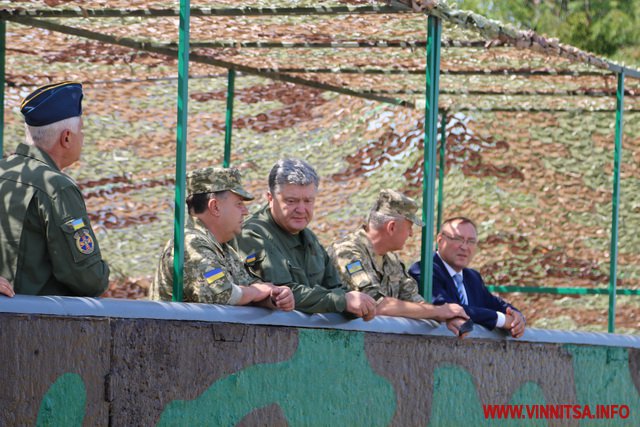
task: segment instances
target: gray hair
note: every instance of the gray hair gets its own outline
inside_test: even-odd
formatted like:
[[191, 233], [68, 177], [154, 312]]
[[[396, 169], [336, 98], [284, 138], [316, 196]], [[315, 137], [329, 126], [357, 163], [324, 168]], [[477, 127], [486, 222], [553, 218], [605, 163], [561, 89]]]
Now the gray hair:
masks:
[[317, 189], [320, 181], [317, 173], [311, 165], [303, 160], [288, 158], [278, 160], [271, 170], [268, 179], [269, 190], [273, 195], [279, 190], [282, 185], [291, 184], [304, 186], [314, 184]]
[[370, 228], [377, 230], [381, 229], [384, 225], [390, 221], [398, 221], [405, 217], [399, 216], [390, 215], [382, 213], [375, 210], [371, 210], [368, 218], [367, 222]]
[[61, 132], [67, 129], [74, 133], [78, 133], [80, 130], [80, 116], [65, 119], [43, 126], [32, 126], [25, 124], [25, 143], [28, 145], [34, 145], [44, 149], [48, 149], [52, 147]]

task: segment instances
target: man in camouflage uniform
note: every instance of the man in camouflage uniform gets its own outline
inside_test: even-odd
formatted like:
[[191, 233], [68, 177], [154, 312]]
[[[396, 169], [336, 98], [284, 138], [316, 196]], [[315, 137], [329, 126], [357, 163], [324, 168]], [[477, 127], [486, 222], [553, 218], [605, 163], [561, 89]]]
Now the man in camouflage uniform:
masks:
[[307, 227], [312, 218], [319, 182], [319, 177], [313, 168], [306, 162], [299, 159], [281, 159], [271, 169], [268, 182], [269, 190], [267, 194], [268, 204], [251, 217], [245, 224], [241, 234], [237, 239], [238, 248], [243, 255], [247, 257], [247, 265], [253, 273], [264, 280], [290, 287], [295, 297], [296, 309], [308, 313], [343, 312], [368, 320], [375, 316], [375, 301], [369, 296], [360, 292], [345, 289], [329, 257], [313, 232]]
[[[294, 299], [289, 288], [261, 282], [249, 274], [235, 251], [228, 243], [241, 231], [243, 218], [249, 213], [244, 202], [254, 198], [242, 187], [239, 170], [233, 168], [225, 169], [208, 167], [191, 172], [187, 177], [187, 203], [189, 214], [185, 228], [184, 275], [184, 301], [236, 305], [255, 303], [272, 308], [277, 308], [287, 311], [294, 309]], [[173, 292], [173, 260], [174, 246], [172, 238], [165, 247], [158, 265], [150, 293], [150, 299], [171, 301]]]
[[[108, 287], [109, 267], [102, 259], [98, 243], [89, 221], [81, 192], [73, 180], [61, 171], [79, 159], [83, 145], [82, 120], [82, 85], [73, 81], [42, 86], [26, 97], [20, 108], [25, 119], [26, 143], [19, 144], [15, 153], [0, 161], [0, 275], [12, 283], [15, 293], [39, 295], [100, 296]], [[4, 290], [7, 295], [12, 291]]]
[[393, 190], [382, 190], [371, 211], [366, 225], [330, 246], [328, 252], [340, 274], [342, 282], [349, 285], [350, 289], [366, 293], [377, 301], [376, 315], [400, 316], [418, 319], [432, 319], [443, 321], [453, 318], [468, 318], [461, 306], [454, 304], [447, 304], [436, 306], [426, 303], [419, 293], [416, 281], [408, 275], [403, 264], [393, 251], [402, 249], [408, 237], [412, 236], [412, 224], [423, 225], [416, 215], [417, 205], [413, 199]]

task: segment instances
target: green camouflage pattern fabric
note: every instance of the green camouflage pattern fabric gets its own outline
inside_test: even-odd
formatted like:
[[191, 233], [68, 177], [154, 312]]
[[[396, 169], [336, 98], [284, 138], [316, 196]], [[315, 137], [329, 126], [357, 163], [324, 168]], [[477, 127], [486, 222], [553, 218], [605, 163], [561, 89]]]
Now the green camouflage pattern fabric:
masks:
[[108, 288], [109, 267], [102, 258], [99, 246], [88, 217], [83, 197], [75, 182], [60, 170], [48, 154], [36, 146], [19, 144], [15, 153], [0, 161], [0, 274], [12, 283], [16, 294], [79, 296], [99, 296]]
[[[183, 296], [185, 302], [193, 302], [219, 304], [237, 305], [242, 295], [242, 289], [238, 286], [247, 286], [257, 281], [249, 273], [233, 248], [226, 243], [220, 244], [202, 222], [196, 218], [188, 217], [185, 227], [185, 235]], [[173, 293], [173, 238], [166, 245], [159, 261], [151, 288], [149, 298], [153, 300], [171, 301]]]
[[372, 211], [376, 211], [391, 216], [400, 216], [405, 218], [417, 225], [422, 226], [423, 224], [416, 214], [418, 207], [417, 203], [412, 198], [408, 197], [401, 193], [390, 189], [383, 189], [379, 194], [378, 198], [373, 206]]
[[230, 191], [235, 193], [246, 200], [252, 200], [254, 197], [243, 188], [241, 182], [241, 174], [237, 168], [222, 168], [208, 167], [192, 171], [187, 174], [187, 194], [209, 193], [223, 191]]
[[395, 298], [405, 301], [424, 302], [423, 298], [419, 293], [416, 281], [407, 274], [406, 268], [395, 253], [389, 252], [382, 257], [382, 265], [377, 264], [372, 246], [363, 227], [357, 231], [334, 243], [328, 248], [328, 252], [334, 264], [340, 275], [342, 282], [348, 285], [351, 290], [364, 292], [377, 300], [386, 296]]
[[272, 217], [268, 206], [265, 206], [246, 221], [240, 236], [235, 238], [240, 254], [247, 258], [247, 265], [251, 272], [263, 281], [290, 287], [294, 296], [296, 309], [307, 313], [344, 312], [346, 306], [345, 289], [328, 255], [313, 232], [307, 228], [294, 235], [280, 228]]

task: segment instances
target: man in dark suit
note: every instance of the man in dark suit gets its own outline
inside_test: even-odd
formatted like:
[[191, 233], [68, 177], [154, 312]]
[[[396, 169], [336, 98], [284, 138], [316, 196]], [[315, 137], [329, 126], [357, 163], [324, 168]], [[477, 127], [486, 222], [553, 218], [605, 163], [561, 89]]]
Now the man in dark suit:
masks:
[[[467, 267], [471, 262], [477, 246], [477, 232], [475, 224], [469, 219], [461, 216], [445, 220], [437, 237], [438, 250], [433, 259], [433, 304], [454, 303], [460, 304], [473, 321], [491, 330], [497, 327], [508, 330], [514, 338], [519, 338], [524, 334], [525, 326], [525, 319], [519, 310], [488, 291], [479, 272]], [[412, 264], [409, 273], [420, 283], [420, 262]], [[464, 322], [460, 319], [454, 319], [448, 323], [449, 328], [457, 329]]]

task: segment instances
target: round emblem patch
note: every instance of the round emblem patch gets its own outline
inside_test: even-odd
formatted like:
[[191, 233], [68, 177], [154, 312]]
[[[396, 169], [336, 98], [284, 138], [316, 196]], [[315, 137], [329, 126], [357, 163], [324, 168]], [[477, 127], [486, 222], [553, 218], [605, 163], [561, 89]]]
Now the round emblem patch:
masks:
[[83, 229], [84, 230], [77, 231], [74, 235], [76, 246], [81, 253], [85, 254], [89, 254], [93, 253], [94, 249], [94, 243], [92, 238], [88, 231]]

